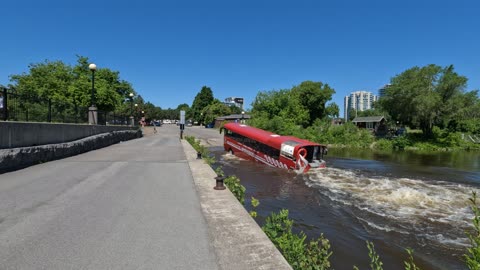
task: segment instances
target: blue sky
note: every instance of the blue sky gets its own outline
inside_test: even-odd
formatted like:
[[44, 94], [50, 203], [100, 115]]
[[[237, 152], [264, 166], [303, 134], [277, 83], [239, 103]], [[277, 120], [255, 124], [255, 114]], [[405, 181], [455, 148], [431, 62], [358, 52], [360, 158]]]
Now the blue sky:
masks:
[[175, 108], [182, 103], [190, 104], [203, 85], [211, 87], [215, 97], [221, 100], [230, 96], [244, 97], [247, 109], [259, 91], [286, 89], [307, 80], [326, 82], [337, 91], [332, 100], [343, 110], [343, 97], [352, 91], [365, 90], [375, 93], [394, 76], [411, 67], [432, 64], [443, 66], [454, 64], [456, 72], [469, 78], [467, 90], [480, 89], [480, 2], [463, 0], [449, 1], [367, 1], [278, 1], [140, 1], [18, 1], [1, 4], [0, 84], [9, 84], [9, 75], [28, 71], [28, 65], [46, 60], [59, 60], [75, 65], [76, 55], [88, 56], [97, 66], [119, 71], [121, 78], [130, 82], [145, 99], [162, 108]]

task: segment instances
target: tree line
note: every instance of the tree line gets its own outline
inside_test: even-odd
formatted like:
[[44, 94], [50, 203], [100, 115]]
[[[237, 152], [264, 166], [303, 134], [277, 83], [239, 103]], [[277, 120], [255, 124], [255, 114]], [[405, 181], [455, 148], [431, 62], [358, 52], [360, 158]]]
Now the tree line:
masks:
[[442, 67], [433, 64], [422, 67], [413, 67], [392, 78], [390, 86], [386, 88], [385, 96], [381, 98], [376, 105], [379, 111], [384, 112], [393, 120], [408, 126], [421, 129], [425, 137], [430, 138], [433, 136], [433, 128], [446, 129], [452, 132], [457, 132], [480, 133], [480, 100], [478, 94], [478, 90], [466, 91], [468, 78], [455, 73], [453, 65]]
[[[416, 129], [420, 129], [425, 138], [435, 137], [435, 130], [443, 130], [450, 133], [461, 132], [480, 134], [480, 99], [477, 90], [466, 91], [468, 79], [454, 71], [453, 65], [442, 67], [433, 64], [422, 67], [413, 67], [393, 77], [383, 96], [374, 105], [374, 109], [357, 113], [359, 117], [372, 115], [383, 116], [393, 125], [397, 123]], [[249, 124], [281, 134], [290, 134], [306, 136], [327, 143], [336, 143], [335, 138], [343, 131], [330, 126], [331, 120], [339, 116], [339, 106], [331, 101], [335, 91], [329, 84], [321, 82], [305, 81], [292, 88], [259, 92], [251, 105], [251, 117]], [[89, 59], [83, 56], [77, 56], [77, 63], [72, 66], [59, 61], [47, 61], [28, 65], [29, 72], [10, 76], [12, 83], [8, 86], [9, 90], [21, 97], [18, 102], [18, 107], [24, 111], [33, 110], [39, 101], [48, 102], [59, 112], [73, 111], [77, 108], [88, 108], [91, 104], [91, 96], [92, 74], [88, 67]], [[95, 103], [100, 111], [110, 111], [120, 115], [146, 116], [147, 120], [154, 119], [179, 119], [180, 110], [186, 111], [186, 118], [202, 124], [212, 123], [216, 117], [231, 114], [241, 114], [241, 108], [226, 105], [214, 97], [211, 87], [203, 86], [194, 99], [190, 107], [186, 102], [174, 108], [163, 109], [143, 99], [128, 81], [121, 79], [120, 72], [105, 68], [99, 68], [95, 73]], [[354, 133], [354, 128], [347, 124], [342, 133]], [[330, 136], [321, 136], [317, 132], [331, 132]], [[44, 105], [36, 110], [47, 110]]]
[[[437, 136], [447, 137], [455, 133], [480, 134], [480, 99], [477, 90], [466, 91], [467, 83], [467, 78], [456, 73], [453, 66], [441, 67], [433, 64], [422, 67], [413, 67], [393, 77], [383, 96], [375, 103], [372, 110], [358, 112], [358, 116], [384, 116], [391, 127], [397, 124], [422, 131], [422, 140], [441, 139]], [[339, 106], [331, 101], [335, 90], [327, 84], [322, 82], [306, 81], [289, 89], [284, 89], [259, 92], [252, 104], [250, 124], [283, 135], [292, 135], [323, 143], [336, 144], [355, 144], [362, 147], [369, 145], [376, 139], [364, 130], [358, 130], [350, 121], [342, 126], [334, 126], [331, 121], [339, 115]], [[458, 141], [458, 136], [452, 139]]]
[[[227, 106], [213, 97], [213, 91], [205, 85], [194, 99], [191, 107], [186, 103], [181, 104], [174, 108], [163, 109], [145, 100], [134, 88], [131, 83], [121, 78], [119, 72], [106, 67], [99, 68], [95, 71], [94, 94], [94, 101], [92, 101], [92, 73], [89, 67], [89, 57], [78, 56], [75, 65], [70, 65], [60, 61], [47, 61], [30, 64], [27, 72], [10, 76], [11, 83], [6, 87], [9, 93], [15, 96], [15, 109], [22, 112], [15, 115], [20, 119], [26, 120], [41, 121], [45, 119], [34, 116], [45, 115], [48, 107], [61, 114], [74, 114], [83, 109], [85, 111], [94, 102], [99, 111], [112, 112], [117, 115], [133, 116], [137, 119], [145, 115], [147, 121], [155, 119], [179, 119], [180, 110], [186, 111], [186, 118], [201, 123], [212, 123], [217, 116], [241, 112], [240, 108]], [[13, 105], [9, 105], [9, 110], [13, 109]]]

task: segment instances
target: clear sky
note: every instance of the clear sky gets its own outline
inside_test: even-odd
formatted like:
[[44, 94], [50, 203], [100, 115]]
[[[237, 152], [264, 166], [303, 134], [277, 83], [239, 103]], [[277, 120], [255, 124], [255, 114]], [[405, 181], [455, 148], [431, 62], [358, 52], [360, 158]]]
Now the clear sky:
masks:
[[480, 89], [480, 0], [435, 1], [425, 0], [392, 0], [372, 1], [368, 0], [292, 1], [269, 0], [215, 1], [119, 1], [40, 1], [8, 0], [1, 3], [0, 42], [0, 84], [8, 84], [10, 75], [28, 71], [28, 65], [46, 60], [60, 60], [72, 65], [76, 63], [76, 55], [86, 56], [99, 67], [106, 67], [120, 72], [121, 78], [130, 82], [145, 99], [162, 108], [175, 108], [182, 103], [190, 104], [203, 85], [211, 87], [215, 97], [221, 100], [231, 96], [244, 97], [247, 109], [259, 91], [286, 89], [308, 80], [326, 82], [337, 91], [332, 101], [338, 104], [343, 116], [343, 97], [353, 91], [364, 90], [378, 94], [378, 89], [396, 75], [411, 67], [432, 64], [443, 66], [454, 64], [456, 72], [469, 78], [467, 90]]

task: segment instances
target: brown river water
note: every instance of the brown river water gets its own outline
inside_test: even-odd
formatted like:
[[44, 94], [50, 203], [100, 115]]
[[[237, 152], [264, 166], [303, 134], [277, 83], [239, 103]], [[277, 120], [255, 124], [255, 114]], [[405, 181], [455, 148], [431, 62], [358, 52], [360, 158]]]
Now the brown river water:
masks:
[[238, 176], [246, 189], [246, 209], [251, 210], [250, 200], [252, 196], [260, 200], [260, 204], [256, 210], [260, 216], [256, 219], [260, 226], [269, 214], [285, 208], [290, 211], [290, 216], [295, 222], [295, 230], [305, 232], [309, 238], [317, 238], [322, 232], [330, 241], [333, 253], [331, 258], [332, 268], [337, 270], [350, 269], [355, 265], [362, 269], [370, 269], [368, 254], [365, 241], [372, 241], [384, 264], [384, 270], [405, 270], [403, 261], [407, 258], [405, 248], [413, 248], [415, 261], [422, 270], [438, 269], [443, 270], [467, 269], [462, 257], [469, 242], [465, 232], [471, 228], [472, 215], [468, 202], [472, 191], [480, 192], [480, 152], [465, 152], [421, 154], [407, 152], [377, 153], [367, 150], [330, 149], [326, 159], [328, 168], [302, 175], [298, 175], [292, 171], [282, 170], [238, 158], [223, 151], [223, 147], [218, 146], [222, 139], [216, 138], [210, 149], [225, 173]]

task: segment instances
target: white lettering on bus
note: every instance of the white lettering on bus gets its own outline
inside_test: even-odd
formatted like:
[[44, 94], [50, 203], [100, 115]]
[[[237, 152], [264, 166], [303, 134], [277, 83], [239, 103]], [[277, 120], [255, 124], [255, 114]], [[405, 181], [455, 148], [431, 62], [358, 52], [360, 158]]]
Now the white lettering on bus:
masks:
[[259, 156], [249, 149], [245, 148], [243, 145], [234, 143], [227, 141], [227, 144], [233, 147], [262, 162], [270, 166], [289, 169], [287, 168], [289, 167], [285, 164], [265, 154], [264, 153], [264, 157]]

